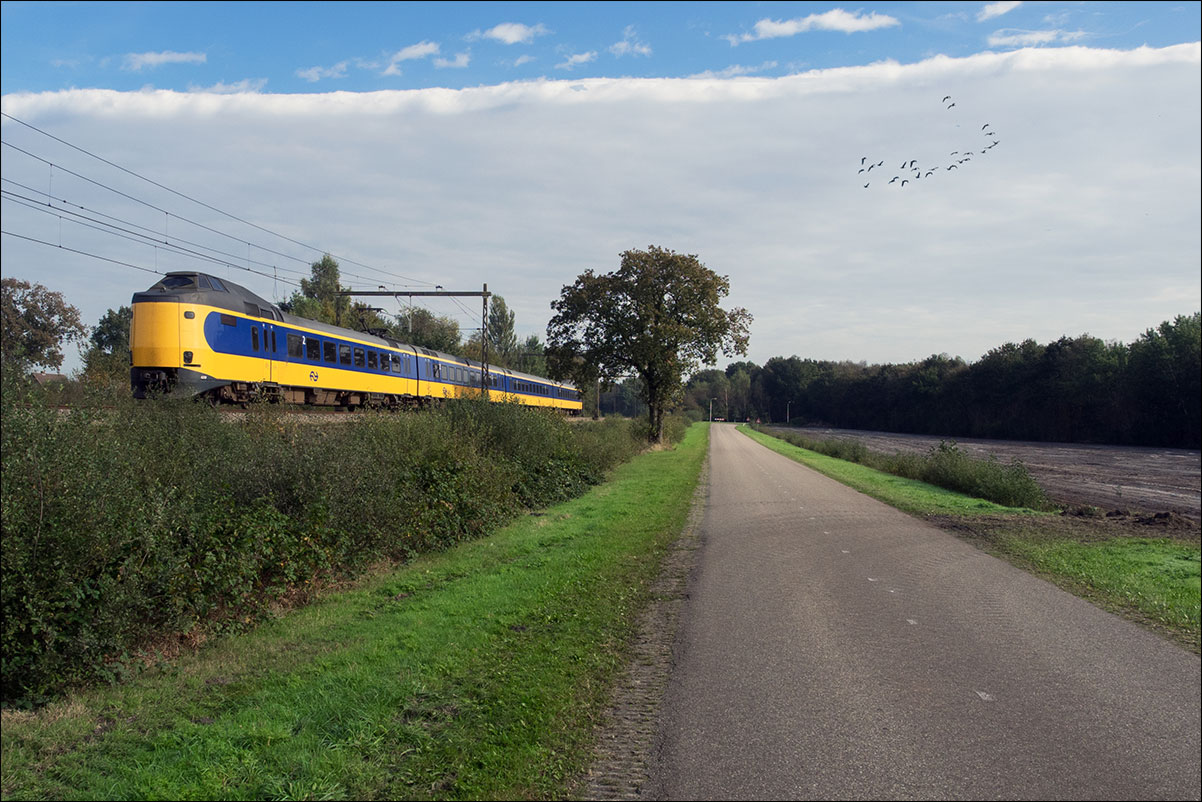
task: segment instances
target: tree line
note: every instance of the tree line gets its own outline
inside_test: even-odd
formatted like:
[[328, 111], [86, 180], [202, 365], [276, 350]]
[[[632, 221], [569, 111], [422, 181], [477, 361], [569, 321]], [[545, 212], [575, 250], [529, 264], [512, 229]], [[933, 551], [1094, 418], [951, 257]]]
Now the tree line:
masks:
[[1093, 336], [1063, 337], [1045, 345], [1030, 339], [998, 346], [973, 363], [941, 353], [913, 363], [875, 365], [774, 356], [762, 366], [738, 361], [724, 371], [706, 370], [692, 375], [685, 389], [684, 405], [696, 417], [707, 417], [712, 402], [715, 417], [822, 424], [835, 427], [945, 436], [1200, 448], [1202, 407], [1202, 326], [1197, 311], [1147, 330], [1130, 344], [1107, 342]]

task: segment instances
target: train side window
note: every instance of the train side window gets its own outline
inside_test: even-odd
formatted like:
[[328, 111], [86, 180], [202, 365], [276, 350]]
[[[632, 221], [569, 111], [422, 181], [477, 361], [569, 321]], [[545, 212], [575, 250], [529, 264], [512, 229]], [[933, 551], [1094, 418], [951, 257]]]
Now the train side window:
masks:
[[309, 361], [321, 361], [321, 341], [313, 337], [306, 337], [305, 342], [306, 356]]
[[236, 326], [237, 324], [236, 318], [232, 315], [226, 314], [220, 314], [220, 320], [221, 324], [231, 326]]
[[199, 286], [201, 290], [210, 290], [212, 289], [211, 285], [207, 276], [203, 275], [199, 275], [197, 279]]
[[352, 361], [351, 354], [351, 348], [349, 345], [339, 344], [339, 363], [345, 365], [350, 365]]
[[367, 353], [367, 366], [369, 369], [376, 370], [378, 369], [377, 352], [370, 350]]
[[259, 330], [257, 326], [252, 326], [251, 330], [252, 350], [257, 352], [259, 349]]
[[441, 375], [440, 364], [436, 362], [430, 362], [430, 372], [433, 379], [441, 379]]
[[323, 348], [324, 361], [330, 363], [335, 363], [337, 360], [337, 344], [329, 341], [324, 341]]
[[365, 366], [365, 358], [364, 349], [360, 348], [354, 348], [354, 365], [361, 368]]
[[213, 289], [224, 292], [228, 292], [228, 289], [224, 285], [218, 278], [214, 277], [208, 277], [212, 285]]
[[390, 355], [391, 368], [392, 372], [397, 374], [401, 373], [401, 360], [399, 356], [395, 354]]
[[299, 358], [303, 357], [304, 347], [302, 336], [288, 332], [287, 337], [287, 352], [289, 357]]

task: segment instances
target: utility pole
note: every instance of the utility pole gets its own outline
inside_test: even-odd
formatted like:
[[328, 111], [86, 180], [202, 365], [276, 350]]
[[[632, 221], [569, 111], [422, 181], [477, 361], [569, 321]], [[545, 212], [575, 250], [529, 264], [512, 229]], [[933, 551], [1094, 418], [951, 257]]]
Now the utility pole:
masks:
[[482, 301], [482, 320], [481, 335], [482, 357], [482, 395], [485, 400], [489, 400], [489, 386], [490, 382], [488, 356], [488, 300], [490, 296], [485, 282], [483, 286]]

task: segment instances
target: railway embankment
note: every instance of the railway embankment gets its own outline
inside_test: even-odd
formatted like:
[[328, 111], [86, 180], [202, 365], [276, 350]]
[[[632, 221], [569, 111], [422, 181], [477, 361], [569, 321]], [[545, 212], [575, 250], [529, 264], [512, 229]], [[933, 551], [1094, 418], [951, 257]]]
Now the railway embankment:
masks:
[[484, 536], [529, 510], [539, 509], [581, 495], [642, 448], [636, 425], [622, 420], [572, 426], [555, 416], [509, 405], [463, 402], [420, 414], [362, 414], [336, 425], [297, 419], [270, 405], [254, 409], [237, 422], [196, 403], [121, 403], [90, 411], [85, 405], [68, 414], [30, 399], [14, 384], [3, 394], [3, 586], [3, 695], [5, 704], [38, 705], [73, 684], [123, 678], [155, 654], [181, 650], [223, 633], [248, 629], [280, 610], [302, 604], [319, 589], [341, 583], [382, 562], [399, 562]]
[[685, 522], [706, 454], [706, 426], [693, 426], [675, 448], [646, 451], [607, 472], [607, 481], [570, 500], [538, 512], [527, 511], [491, 535], [454, 544], [363, 577], [238, 637], [215, 638], [205, 647], [148, 668], [126, 682], [80, 689], [35, 711], [4, 710], [1, 785], [4, 798], [564, 798], [591, 760], [595, 723], [603, 717], [612, 683], [628, 657], [639, 614], [659, 591], [653, 581]]

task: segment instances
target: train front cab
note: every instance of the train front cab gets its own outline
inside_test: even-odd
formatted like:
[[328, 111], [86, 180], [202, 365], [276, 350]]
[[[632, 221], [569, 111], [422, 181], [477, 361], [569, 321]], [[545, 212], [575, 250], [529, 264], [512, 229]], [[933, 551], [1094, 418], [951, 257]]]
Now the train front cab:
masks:
[[203, 288], [198, 280], [210, 281], [204, 275], [170, 274], [148, 291], [134, 294], [132, 301], [133, 314], [130, 333], [131, 363], [131, 387], [136, 398], [178, 393], [193, 395], [220, 386], [224, 381], [212, 375], [211, 353], [205, 344], [203, 333], [203, 319], [209, 308], [200, 302], [204, 292], [212, 291], [212, 285]]

